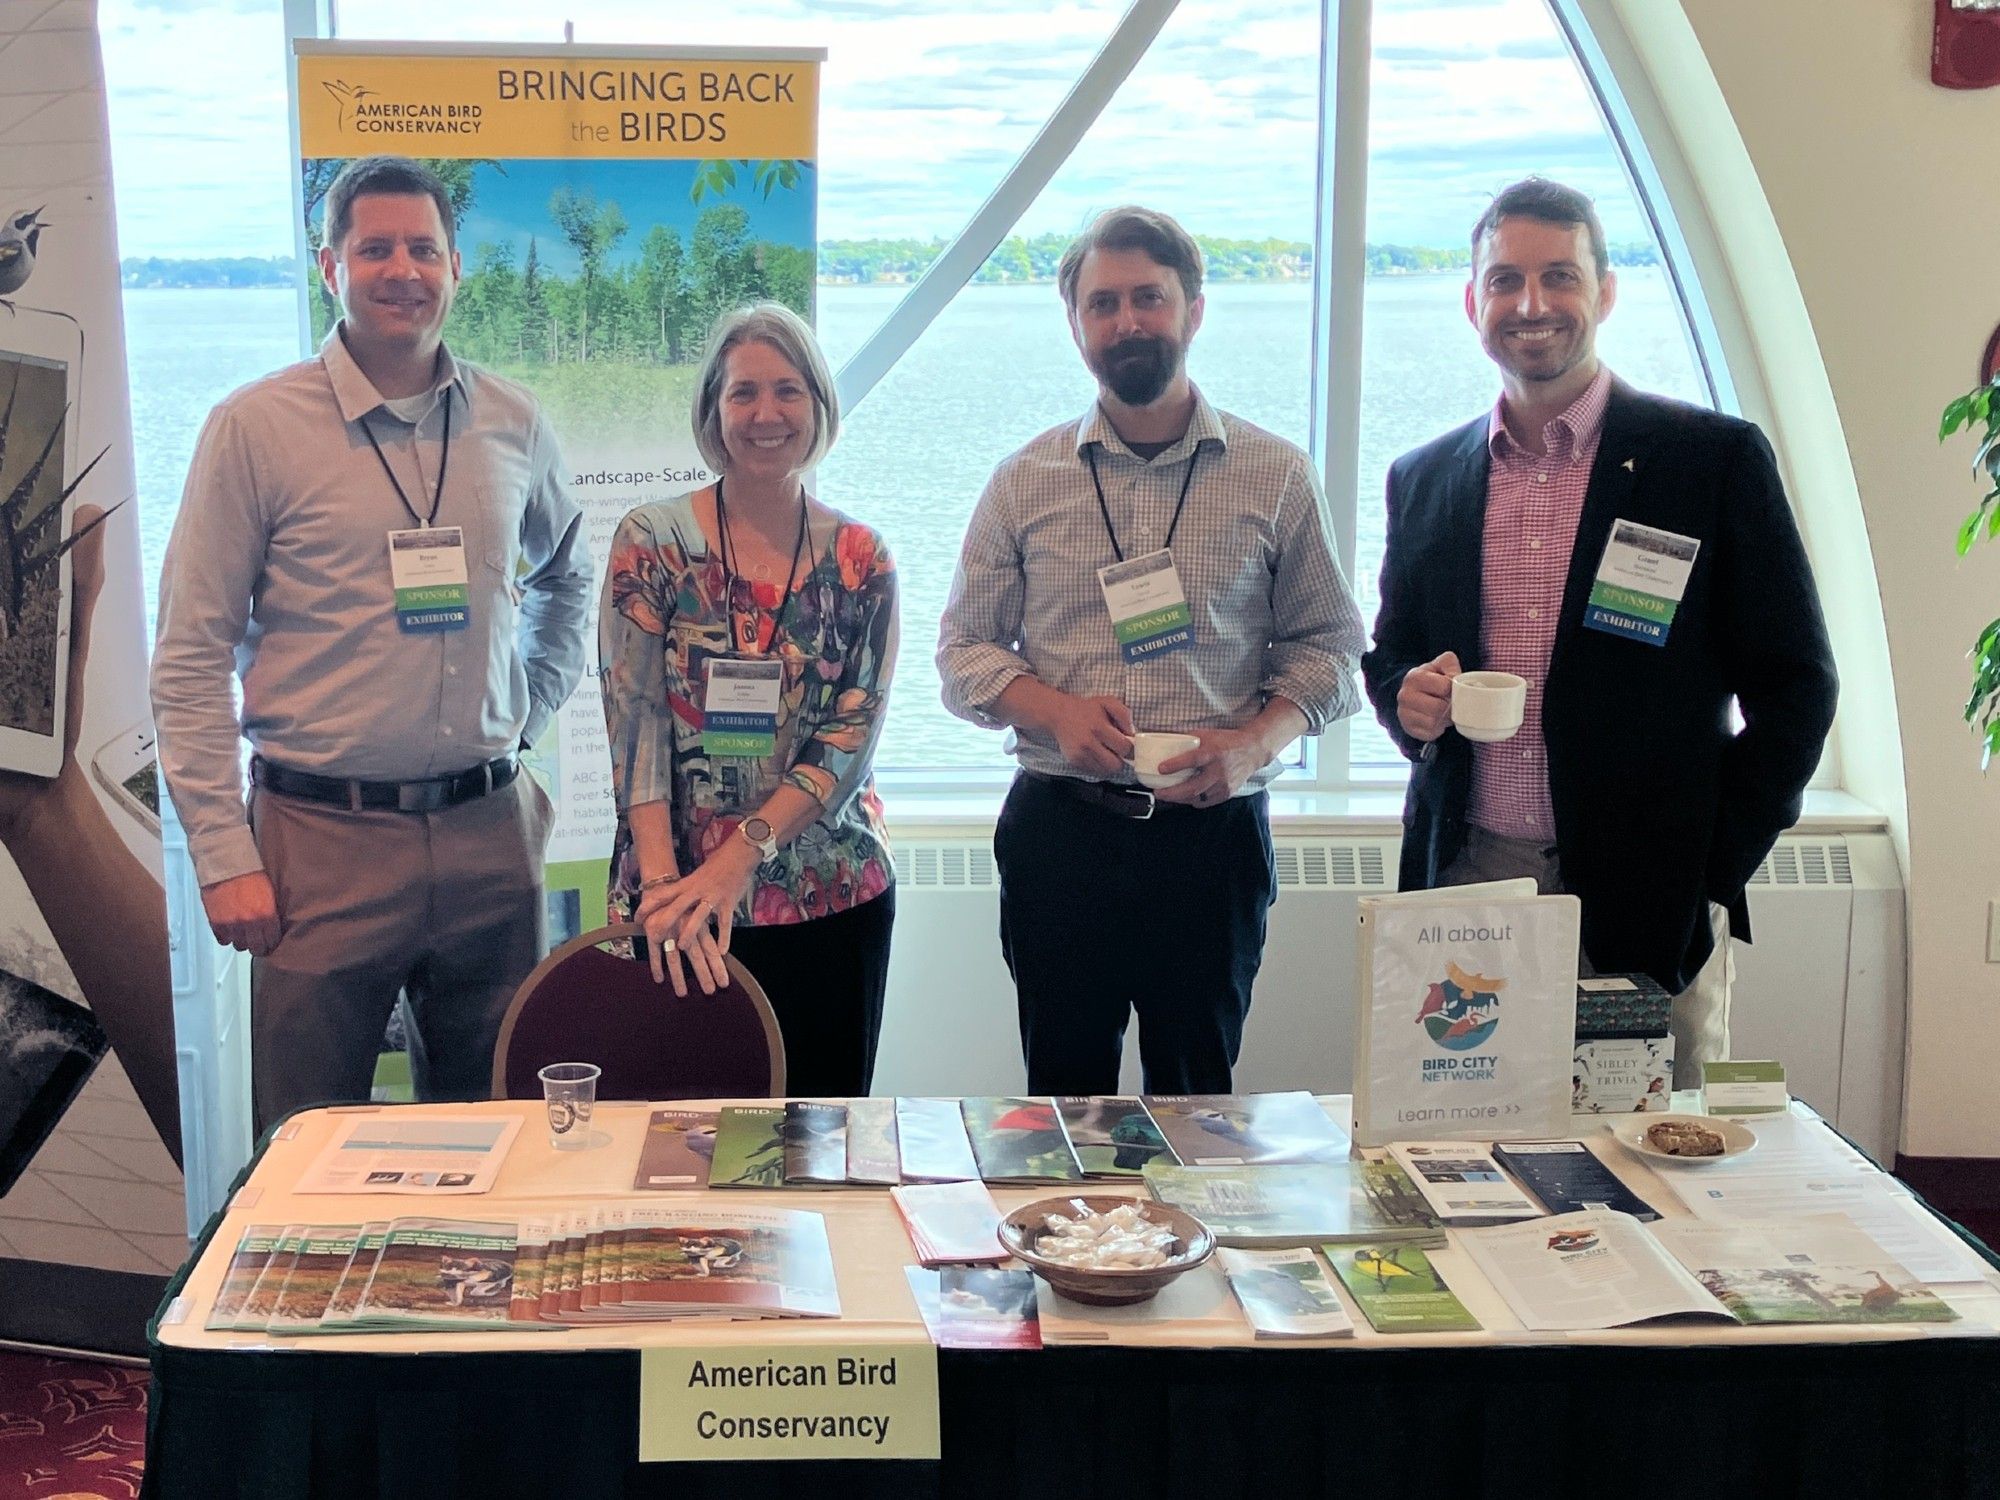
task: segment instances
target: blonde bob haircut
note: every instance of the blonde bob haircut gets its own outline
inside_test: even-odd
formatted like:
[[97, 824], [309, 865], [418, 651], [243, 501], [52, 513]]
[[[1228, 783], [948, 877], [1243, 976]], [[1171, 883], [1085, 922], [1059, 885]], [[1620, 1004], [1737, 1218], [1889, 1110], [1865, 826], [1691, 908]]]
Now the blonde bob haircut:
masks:
[[724, 312], [711, 329], [697, 377], [692, 419], [696, 444], [706, 465], [716, 474], [726, 474], [730, 459], [722, 437], [720, 411], [728, 350], [747, 342], [761, 342], [775, 349], [801, 374], [814, 406], [814, 435], [803, 467], [813, 468], [833, 446], [840, 428], [839, 400], [826, 359], [810, 326], [792, 310], [775, 302], [763, 302]]

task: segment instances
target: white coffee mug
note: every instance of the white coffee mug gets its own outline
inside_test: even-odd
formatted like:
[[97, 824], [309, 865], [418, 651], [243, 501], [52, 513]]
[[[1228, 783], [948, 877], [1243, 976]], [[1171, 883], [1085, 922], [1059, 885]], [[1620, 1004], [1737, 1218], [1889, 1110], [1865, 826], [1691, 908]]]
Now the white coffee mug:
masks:
[[1485, 742], [1503, 741], [1517, 733], [1523, 721], [1527, 681], [1516, 674], [1497, 671], [1469, 671], [1452, 678], [1451, 707], [1452, 722], [1462, 736], [1470, 740]]
[[1196, 768], [1188, 767], [1173, 773], [1161, 774], [1160, 763], [1200, 747], [1200, 739], [1192, 734], [1142, 731], [1133, 735], [1134, 747], [1130, 758], [1138, 779], [1144, 786], [1157, 790], [1177, 785], [1194, 775]]

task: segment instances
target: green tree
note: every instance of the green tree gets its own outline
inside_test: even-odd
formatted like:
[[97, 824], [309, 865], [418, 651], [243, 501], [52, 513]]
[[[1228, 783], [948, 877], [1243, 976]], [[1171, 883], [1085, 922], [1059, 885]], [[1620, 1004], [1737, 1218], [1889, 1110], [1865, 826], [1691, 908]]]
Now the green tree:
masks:
[[656, 350], [655, 358], [671, 364], [683, 361], [688, 325], [686, 254], [678, 231], [657, 224], [645, 238], [638, 275], [638, 296], [646, 313]]
[[519, 355], [525, 362], [553, 362], [546, 280], [540, 268], [536, 238], [531, 236], [521, 279], [520, 300], [522, 328]]
[[762, 285], [747, 238], [748, 214], [739, 204], [720, 204], [704, 210], [697, 219], [692, 237], [689, 259], [689, 291], [697, 328], [705, 331], [722, 312], [755, 298]]
[[590, 349], [590, 329], [596, 284], [611, 249], [628, 231], [628, 223], [615, 200], [599, 205], [591, 188], [576, 191], [566, 186], [558, 188], [550, 199], [549, 213], [567, 242], [577, 254], [582, 274], [578, 312], [577, 360], [588, 360]]

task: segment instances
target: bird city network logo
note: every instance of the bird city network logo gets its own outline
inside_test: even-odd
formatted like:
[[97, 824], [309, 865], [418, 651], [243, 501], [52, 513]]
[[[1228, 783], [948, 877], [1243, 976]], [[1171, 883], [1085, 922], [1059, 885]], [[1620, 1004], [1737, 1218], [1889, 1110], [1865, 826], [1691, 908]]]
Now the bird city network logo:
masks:
[[1506, 987], [1507, 979], [1471, 974], [1448, 960], [1445, 980], [1431, 984], [1416, 1018], [1436, 1046], [1452, 1052], [1468, 1051], [1485, 1043], [1497, 1029], [1500, 992]]

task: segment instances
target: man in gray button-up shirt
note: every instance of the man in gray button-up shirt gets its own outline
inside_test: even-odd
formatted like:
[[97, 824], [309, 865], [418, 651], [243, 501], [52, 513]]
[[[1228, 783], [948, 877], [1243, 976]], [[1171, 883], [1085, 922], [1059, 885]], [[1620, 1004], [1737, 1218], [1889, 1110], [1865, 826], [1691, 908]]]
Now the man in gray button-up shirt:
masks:
[[[1292, 444], [1211, 406], [1189, 382], [1184, 357], [1203, 316], [1201, 251], [1167, 216], [1130, 207], [1106, 212], [1067, 251], [1058, 276], [1075, 340], [1101, 389], [1091, 413], [1039, 436], [1002, 463], [976, 506], [941, 626], [938, 662], [946, 707], [978, 724], [1008, 728], [1021, 769], [995, 826], [1003, 952], [1015, 979], [1030, 1094], [1114, 1094], [1127, 1020], [1136, 1012], [1147, 1092], [1228, 1093], [1275, 888], [1264, 788], [1287, 744], [1357, 710], [1361, 621], [1336, 557], [1325, 499], [1308, 458]], [[1186, 777], [1154, 795], [1132, 784], [1135, 732], [1188, 733], [1200, 744], [1159, 767]], [[1138, 573], [1151, 577], [1150, 603], [1135, 605], [1116, 585]]]
[[[252, 953], [254, 1086], [260, 1124], [314, 1101], [366, 1098], [383, 1029], [400, 991], [407, 994], [416, 1080], [423, 1097], [483, 1097], [498, 1023], [513, 989], [540, 956], [542, 852], [554, 811], [515, 758], [544, 732], [580, 676], [591, 580], [581, 523], [548, 422], [526, 389], [453, 358], [441, 338], [460, 272], [448, 197], [435, 176], [402, 157], [352, 163], [328, 193], [321, 271], [345, 313], [316, 356], [236, 391], [214, 410], [200, 438], [164, 565], [152, 686], [162, 765], [217, 938]], [[391, 533], [450, 604], [418, 611], [412, 575], [391, 578]], [[239, 740], [256, 754], [246, 808]]]

